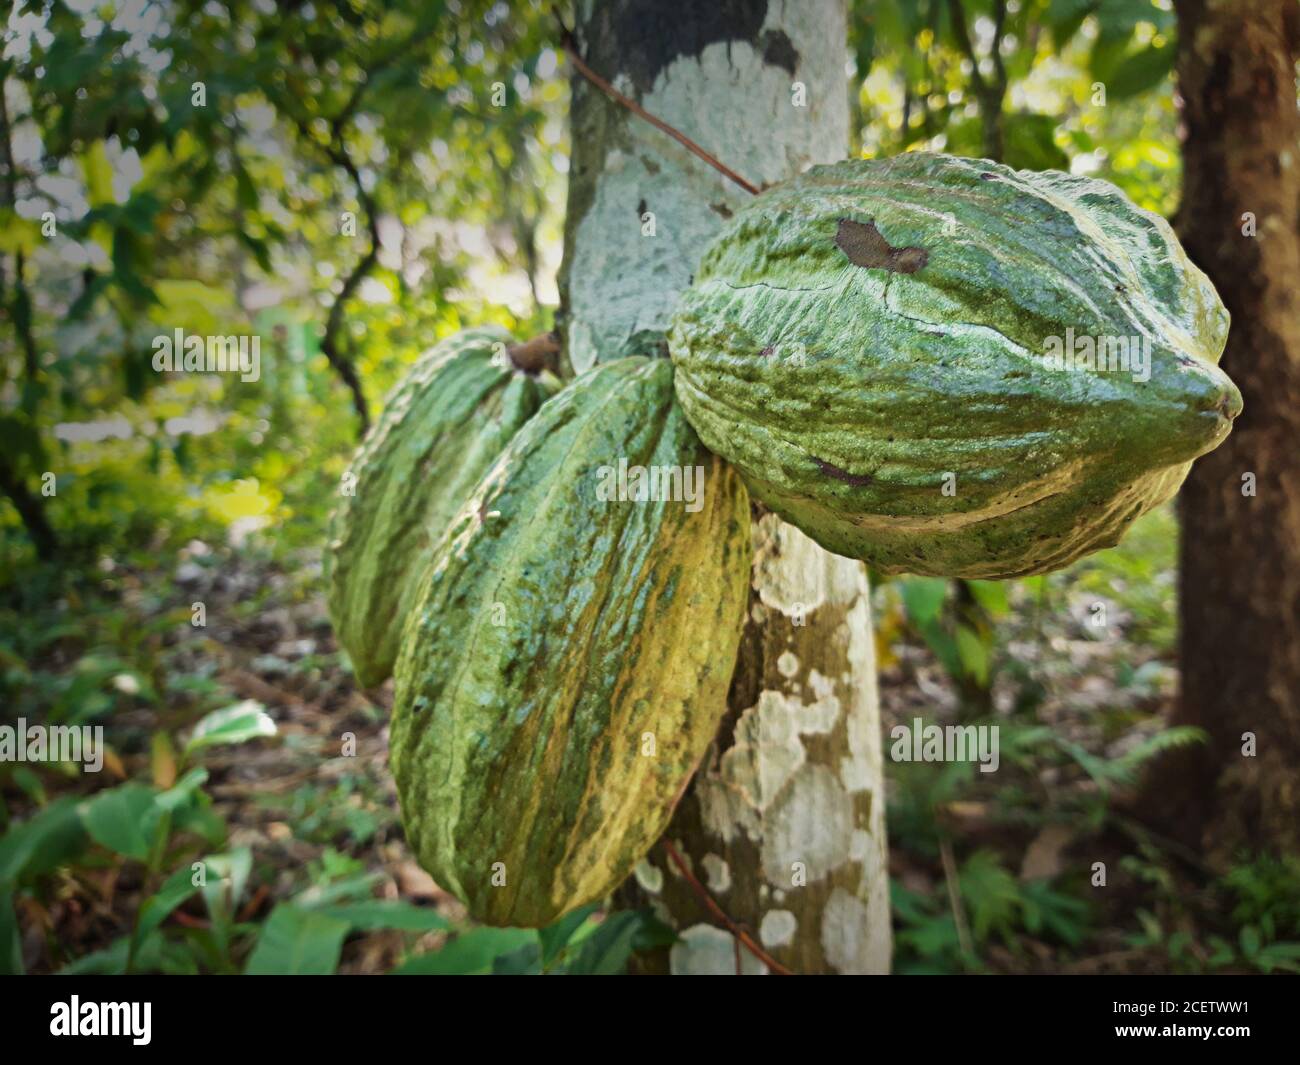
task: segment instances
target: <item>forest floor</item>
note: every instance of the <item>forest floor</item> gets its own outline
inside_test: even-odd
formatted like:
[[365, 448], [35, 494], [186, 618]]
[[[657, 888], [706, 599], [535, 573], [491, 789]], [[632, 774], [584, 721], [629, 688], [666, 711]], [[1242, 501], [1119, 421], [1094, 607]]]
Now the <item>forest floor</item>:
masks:
[[[986, 634], [987, 672], [974, 677], [945, 665], [936, 630], [909, 626], [906, 589], [889, 583], [875, 592], [899, 971], [1086, 972], [1169, 971], [1169, 938], [1183, 932], [1182, 958], [1193, 969], [1212, 957], [1196, 916], [1223, 895], [1187, 857], [1169, 853], [1124, 811], [1123, 799], [1158, 740], [1177, 679], [1160, 635], [1166, 596], [1146, 588], [1137, 615], [1159, 600], [1158, 614], [1135, 619], [1132, 608], [1097, 592], [1097, 580], [1123, 593], [1123, 578], [1111, 573], [1042, 585], [1019, 583]], [[237, 912], [242, 927], [264, 921], [279, 901], [352, 882], [371, 898], [406, 901], [464, 926], [464, 909], [417, 865], [404, 842], [386, 750], [391, 685], [360, 693], [333, 639], [322, 596], [318, 559], [304, 553], [275, 561], [194, 542], [167, 573], [112, 568], [106, 583], [111, 612], [91, 615], [102, 639], [133, 646], [129, 667], [109, 661], [113, 709], [105, 783], [144, 778], [163, 789], [176, 781], [175, 751], [196, 719], [217, 705], [247, 700], [261, 706], [275, 723], [275, 737], [203, 751], [204, 789], [227, 828], [225, 848], [249, 848], [254, 865]], [[129, 862], [99, 860], [68, 866], [46, 890], [21, 893], [16, 901], [26, 971], [52, 971], [123, 936], [153, 884]], [[905, 765], [889, 760], [890, 729], [918, 717], [938, 722], [998, 721], [1003, 735], [1000, 772], [984, 776], [969, 766]], [[386, 972], [413, 953], [440, 946], [444, 931], [363, 930], [343, 945], [338, 972]], [[4, 788], [9, 815], [18, 820], [52, 793], [92, 793], [81, 774]], [[83, 636], [46, 641], [34, 684], [51, 687], [88, 655]], [[203, 930], [207, 913], [196, 895], [171, 912], [169, 923]], [[1111, 614], [1103, 636], [1093, 624], [1099, 602]], [[1096, 885], [1097, 862], [1107, 865], [1109, 888]], [[206, 625], [192, 625], [194, 603], [204, 604]], [[1157, 635], [1149, 644], [1133, 639], [1134, 629]]]

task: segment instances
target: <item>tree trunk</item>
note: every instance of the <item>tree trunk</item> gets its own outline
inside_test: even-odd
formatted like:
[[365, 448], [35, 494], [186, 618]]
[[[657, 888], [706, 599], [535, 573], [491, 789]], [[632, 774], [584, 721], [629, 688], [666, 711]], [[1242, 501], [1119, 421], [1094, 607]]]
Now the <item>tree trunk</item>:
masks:
[[[767, 514], [756, 523], [750, 611], [725, 721], [665, 835], [724, 913], [780, 964], [796, 972], [887, 971], [890, 939], [879, 719], [867, 582], [861, 565], [827, 553], [792, 527]], [[584, 0], [575, 26], [578, 50], [594, 71], [756, 185], [776, 183], [816, 163], [842, 159], [849, 139], [844, 79], [846, 23], [840, 0], [801, 3], [757, 0], [691, 5], [652, 0]], [[687, 286], [704, 245], [748, 195], [655, 128], [614, 103], [574, 73], [572, 112], [573, 152], [561, 287], [567, 356], [575, 371], [634, 352], [663, 354], [663, 333], [680, 291]], [[625, 893], [649, 901], [682, 935], [664, 962], [674, 971], [761, 972], [768, 967], [737, 943], [660, 846], [643, 863]]]
[[[1209, 733], [1209, 745], [1171, 759], [1157, 769], [1151, 794], [1167, 829], [1221, 861], [1242, 848], [1300, 850], [1300, 489], [1300, 300], [1300, 127], [1295, 78], [1300, 49], [1300, 6], [1293, 0], [1177, 0], [1180, 52], [1178, 74], [1183, 105], [1185, 180], [1177, 229], [1191, 257], [1209, 274], [1231, 314], [1232, 324], [1222, 365], [1242, 390], [1245, 410], [1224, 445], [1198, 461], [1181, 494], [1182, 531], [1180, 592], [1182, 693], [1175, 722], [1200, 726]], [[1255, 736], [1255, 753], [1246, 748], [1248, 732]]]

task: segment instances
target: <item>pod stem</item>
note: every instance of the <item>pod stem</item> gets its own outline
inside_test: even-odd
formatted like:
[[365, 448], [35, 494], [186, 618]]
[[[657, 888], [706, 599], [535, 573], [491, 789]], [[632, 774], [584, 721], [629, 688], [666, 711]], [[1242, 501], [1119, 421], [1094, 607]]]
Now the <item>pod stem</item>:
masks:
[[522, 371], [535, 375], [546, 370], [556, 372], [561, 348], [558, 333], [548, 332], [533, 337], [526, 341], [508, 345], [506, 350], [515, 366]]

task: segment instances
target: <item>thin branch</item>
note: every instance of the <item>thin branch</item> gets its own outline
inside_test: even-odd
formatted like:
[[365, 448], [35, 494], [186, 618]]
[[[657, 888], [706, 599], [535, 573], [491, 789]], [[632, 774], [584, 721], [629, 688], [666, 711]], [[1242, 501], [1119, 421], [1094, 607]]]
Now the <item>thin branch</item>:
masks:
[[363, 436], [369, 426], [368, 407], [362, 386], [353, 364], [342, 352], [338, 341], [346, 305], [377, 261], [380, 245], [376, 205], [373, 197], [366, 191], [358, 169], [345, 145], [346, 126], [358, 109], [375, 75], [396, 61], [434, 33], [437, 23], [430, 23], [376, 59], [359, 80], [343, 107], [329, 122], [330, 140], [324, 144], [314, 136], [304, 118], [296, 116], [295, 124], [302, 136], [332, 163], [345, 171], [352, 183], [364, 216], [370, 243], [368, 248], [347, 276], [339, 293], [330, 306], [320, 348], [349, 391], [359, 420], [360, 431]]
[[635, 101], [620, 92], [588, 66], [578, 53], [573, 35], [560, 18], [558, 11], [555, 17], [560, 26], [562, 47], [574, 66], [588, 81], [613, 100], [671, 137], [693, 154], [717, 170], [734, 183], [749, 193], [756, 195], [762, 190], [740, 176], [683, 134], [662, 120], [648, 112]]
[[743, 945], [775, 974], [782, 975], [794, 975], [791, 971], [776, 960], [759, 946], [748, 933], [728, 916], [689, 869], [681, 855], [668, 839], [664, 838], [661, 842], [669, 858], [693, 890], [705, 908], [716, 920], [720, 921], [739, 943]]
[[[57, 554], [58, 540], [48, 519], [43, 498], [30, 491], [16, 468], [11, 467], [7, 458], [0, 458], [0, 490], [11, 499], [41, 560], [49, 560]], [[25, 256], [20, 248], [15, 253], [15, 271], [13, 300], [8, 312], [24, 353], [24, 372], [29, 382], [34, 381], [39, 372], [37, 348], [31, 322], [32, 305], [25, 281]], [[15, 209], [17, 173], [12, 149], [11, 128], [5, 95], [6, 77], [0, 77], [0, 148], [5, 166], [4, 203], [11, 210]]]
[[987, 89], [987, 85], [979, 68], [979, 59], [968, 32], [962, 0], [948, 0], [948, 7], [955, 37], [960, 48], [972, 63], [972, 78], [977, 94], [983, 96]]
[[968, 34], [962, 0], [949, 0], [948, 7], [958, 45], [972, 64], [971, 78], [979, 100], [983, 130], [983, 150], [986, 156], [1000, 162], [1003, 155], [1002, 108], [1007, 88], [1007, 74], [1001, 52], [1007, 9], [1005, 0], [996, 0], [991, 57], [996, 77], [992, 83], [986, 81], [980, 70], [980, 59]]
[[345, 279], [342, 288], [331, 304], [321, 342], [322, 352], [350, 392], [354, 409], [358, 416], [361, 435], [369, 429], [369, 414], [364, 392], [354, 366], [339, 350], [338, 337], [346, 304], [377, 261], [380, 243], [374, 200], [365, 189], [358, 169], [338, 136], [336, 143], [323, 144], [313, 136], [305, 121], [300, 118], [297, 122], [298, 129], [305, 139], [323, 153], [328, 160], [345, 171], [354, 185], [356, 195], [364, 216], [370, 242], [367, 250]]
[[1008, 13], [1006, 0], [996, 0], [995, 9], [994, 31], [991, 57], [994, 65], [996, 77], [995, 84], [998, 90], [1000, 99], [1005, 93], [1008, 79], [1001, 48], [1004, 35], [1006, 18]]
[[351, 118], [359, 106], [362, 98], [376, 74], [385, 69], [419, 44], [431, 37], [437, 28], [437, 22], [429, 24], [373, 61], [370, 67], [363, 72], [363, 76], [354, 89], [345, 105], [334, 119], [332, 124], [341, 129]]

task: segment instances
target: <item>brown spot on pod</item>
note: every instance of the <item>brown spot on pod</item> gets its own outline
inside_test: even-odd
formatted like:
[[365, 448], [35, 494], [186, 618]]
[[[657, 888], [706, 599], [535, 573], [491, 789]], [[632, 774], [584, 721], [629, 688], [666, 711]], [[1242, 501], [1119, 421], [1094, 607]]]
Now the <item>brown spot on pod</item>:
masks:
[[822, 473], [830, 477], [855, 487], [864, 487], [872, 484], [874, 479], [872, 475], [856, 475], [815, 456], [811, 456], [814, 462]]
[[908, 274], [915, 273], [928, 263], [928, 250], [918, 246], [895, 247], [883, 236], [872, 221], [862, 223], [847, 219], [839, 219], [835, 242], [853, 264], [865, 268], [882, 268], [890, 271]]

